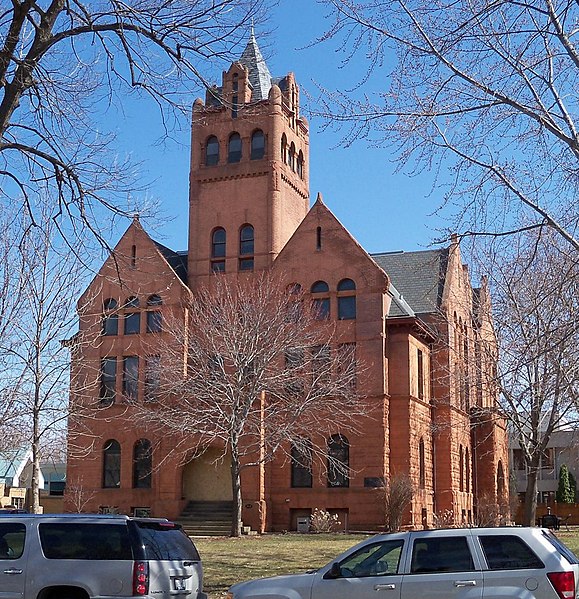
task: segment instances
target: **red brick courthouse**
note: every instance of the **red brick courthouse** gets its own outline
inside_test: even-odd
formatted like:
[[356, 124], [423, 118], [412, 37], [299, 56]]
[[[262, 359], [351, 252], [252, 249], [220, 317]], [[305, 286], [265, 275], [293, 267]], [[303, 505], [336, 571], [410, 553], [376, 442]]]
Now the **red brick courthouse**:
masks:
[[[503, 422], [495, 417], [496, 393], [485, 381], [485, 373], [493, 372], [494, 341], [487, 287], [473, 288], [456, 240], [444, 249], [415, 252], [366, 253], [319, 197], [310, 208], [309, 122], [300, 115], [300, 93], [292, 72], [281, 78], [271, 77], [253, 35], [240, 59], [223, 73], [222, 84], [194, 103], [192, 121], [188, 251], [174, 252], [154, 241], [135, 219], [80, 300], [80, 333], [97, 330], [99, 339], [73, 352], [73, 399], [95, 409], [90, 418], [72, 419], [66, 502], [68, 510], [133, 512], [178, 518], [188, 504], [232, 500], [228, 466], [213, 464], [221, 448], [184, 464], [169, 455], [173, 440], [125, 426], [131, 419], [122, 395], [129, 394], [144, 402], [155, 387], [156, 356], [147, 354], [152, 336], [163, 335], [162, 319], [179, 314], [183, 300], [211, 276], [248, 276], [272, 268], [280, 269], [325, 306], [344, 340], [355, 345], [357, 355], [371, 371], [361, 392], [381, 407], [381, 413], [367, 424], [364, 434], [343, 438], [339, 451], [351, 474], [329, 484], [323, 472], [304, 473], [297, 464], [275, 462], [243, 472], [243, 523], [259, 531], [296, 529], [296, 521], [317, 507], [338, 513], [349, 529], [376, 529], [385, 523], [384, 509], [377, 488], [392, 473], [409, 473], [416, 489], [405, 523], [417, 527], [433, 524], [434, 515], [452, 511], [457, 522], [473, 522], [478, 509], [506, 505], [508, 497], [507, 443]], [[340, 439], [341, 423], [335, 421], [335, 434], [327, 442]]]

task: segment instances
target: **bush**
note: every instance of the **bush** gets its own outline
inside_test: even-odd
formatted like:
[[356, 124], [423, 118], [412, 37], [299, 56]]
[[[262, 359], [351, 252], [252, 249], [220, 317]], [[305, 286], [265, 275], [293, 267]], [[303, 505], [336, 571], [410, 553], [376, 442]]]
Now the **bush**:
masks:
[[327, 511], [318, 508], [314, 508], [310, 521], [310, 531], [314, 533], [325, 533], [334, 532], [341, 523], [338, 518], [338, 514], [331, 514]]

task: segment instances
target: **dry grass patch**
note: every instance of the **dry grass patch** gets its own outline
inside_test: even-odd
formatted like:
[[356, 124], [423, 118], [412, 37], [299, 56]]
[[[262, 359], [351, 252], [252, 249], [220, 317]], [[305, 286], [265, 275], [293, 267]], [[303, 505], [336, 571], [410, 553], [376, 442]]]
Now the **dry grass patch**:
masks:
[[225, 538], [195, 538], [194, 541], [201, 555], [204, 569], [204, 589], [209, 595], [209, 599], [221, 599], [229, 587], [234, 583], [249, 579], [282, 574], [297, 573], [323, 566], [334, 557], [365, 538], [363, 535], [326, 534], [294, 534], [272, 535], [257, 537]]

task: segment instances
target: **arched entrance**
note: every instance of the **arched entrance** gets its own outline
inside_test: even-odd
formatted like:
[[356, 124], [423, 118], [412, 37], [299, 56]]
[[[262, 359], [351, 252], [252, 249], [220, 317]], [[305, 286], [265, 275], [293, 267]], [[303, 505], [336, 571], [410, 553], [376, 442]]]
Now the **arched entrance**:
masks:
[[232, 501], [232, 496], [229, 454], [221, 459], [222, 450], [218, 448], [210, 448], [202, 455], [192, 460], [183, 467], [183, 497], [189, 501]]

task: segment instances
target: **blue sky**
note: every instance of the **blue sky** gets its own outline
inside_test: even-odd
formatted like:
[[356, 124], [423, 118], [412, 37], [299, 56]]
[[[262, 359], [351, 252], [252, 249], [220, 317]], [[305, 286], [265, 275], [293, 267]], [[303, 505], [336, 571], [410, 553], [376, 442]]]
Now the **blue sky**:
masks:
[[[387, 149], [371, 147], [362, 139], [348, 148], [340, 147], [343, 135], [335, 131], [320, 131], [321, 121], [310, 118], [310, 190], [312, 203], [320, 191], [324, 201], [355, 238], [369, 252], [404, 250], [408, 251], [428, 248], [437, 234], [436, 228], [445, 224], [440, 218], [431, 216], [441, 196], [430, 193], [434, 176], [427, 173], [415, 178], [403, 173], [394, 174], [396, 157]], [[316, 82], [329, 89], [350, 87], [362, 78], [365, 65], [359, 60], [341, 69], [341, 58], [332, 42], [311, 45], [325, 30], [328, 23], [323, 6], [308, 0], [281, 0], [271, 15], [267, 38], [257, 26], [256, 35], [273, 76], [281, 76], [293, 70], [301, 88], [302, 114], [307, 106], [306, 91], [316, 96]], [[158, 143], [162, 136], [161, 119], [158, 110], [152, 102], [132, 101], [125, 105], [125, 115], [119, 122], [119, 145], [132, 153], [134, 159], [142, 162], [141, 173], [146, 180], [154, 180], [148, 193], [159, 200], [171, 222], [153, 231], [144, 224], [153, 237], [175, 250], [184, 250], [187, 246], [188, 175], [189, 161], [189, 129], [186, 121], [172, 142]], [[211, 80], [220, 84], [222, 66], [215, 69]], [[379, 78], [386, 80], [388, 73], [385, 68]], [[372, 93], [378, 90], [367, 87], [364, 92]]]

